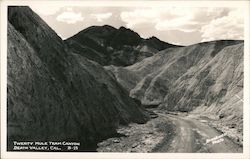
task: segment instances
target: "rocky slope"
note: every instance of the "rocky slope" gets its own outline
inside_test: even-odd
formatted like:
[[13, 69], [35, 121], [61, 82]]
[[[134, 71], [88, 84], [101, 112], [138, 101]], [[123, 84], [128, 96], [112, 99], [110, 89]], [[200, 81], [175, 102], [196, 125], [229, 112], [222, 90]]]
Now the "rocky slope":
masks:
[[87, 28], [66, 40], [65, 39], [65, 43], [74, 51], [72, 52], [82, 55], [87, 58], [97, 62], [102, 65], [106, 65], [127, 66], [133, 64], [144, 59], [144, 58], [152, 56], [159, 51], [168, 48], [174, 47], [178, 47], [178, 46], [166, 43], [160, 40], [155, 37], [153, 37], [146, 39], [141, 38], [137, 33], [131, 30], [124, 27], [117, 29], [111, 26], [105, 25], [103, 26], [94, 26]]
[[224, 40], [220, 41], [217, 41], [202, 43], [180, 48], [172, 48], [161, 51], [153, 56], [145, 59], [133, 65], [124, 68], [112, 66], [105, 67], [113, 73], [119, 83], [130, 92], [131, 97], [138, 99], [146, 106], [158, 106], [169, 110], [190, 111], [200, 106], [204, 106], [215, 112], [226, 112], [227, 116], [234, 117], [229, 114], [236, 111], [239, 118], [242, 114], [242, 103], [239, 98], [242, 98], [243, 84], [243, 51], [244, 46], [243, 41], [237, 41]]
[[8, 117], [7, 122], [8, 130], [8, 150], [13, 149], [12, 140], [23, 141], [72, 141], [81, 142], [80, 151], [94, 150], [97, 142], [105, 138], [116, 134], [116, 129], [119, 124], [126, 124], [132, 122], [142, 123], [148, 120], [148, 116], [138, 102], [129, 97], [127, 91], [116, 82], [116, 80], [105, 71], [102, 66], [83, 57], [81, 55], [72, 53], [64, 44], [64, 43], [46, 23], [28, 7], [9, 7], [8, 10], [8, 67], [8, 80], [7, 85], [8, 91], [7, 95], [8, 99], [7, 109]]
[[206, 119], [214, 127], [232, 139], [237, 144], [242, 145], [243, 139], [243, 78], [244, 80], [243, 63], [244, 45], [243, 41], [222, 40], [217, 41], [202, 43], [180, 48], [172, 48], [164, 50], [133, 65], [127, 67], [107, 66], [106, 69], [109, 70], [121, 85], [130, 92], [130, 96], [139, 100], [146, 107], [157, 107], [161, 109], [165, 109], [171, 111], [179, 111], [188, 112], [200, 119]]

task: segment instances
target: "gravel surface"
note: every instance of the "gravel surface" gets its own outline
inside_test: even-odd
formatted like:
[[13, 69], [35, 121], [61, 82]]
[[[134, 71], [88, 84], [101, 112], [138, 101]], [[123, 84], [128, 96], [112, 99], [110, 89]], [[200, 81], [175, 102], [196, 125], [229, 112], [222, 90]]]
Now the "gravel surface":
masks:
[[97, 151], [100, 152], [155, 152], [160, 148], [161, 148], [163, 144], [166, 145], [171, 139], [173, 135], [174, 131], [174, 126], [171, 121], [165, 118], [160, 117], [156, 117], [158, 118], [152, 119], [145, 124], [137, 124], [133, 123], [126, 126], [121, 127], [117, 130], [120, 135], [121, 133], [121, 137], [111, 138], [108, 139], [98, 144], [98, 148]]

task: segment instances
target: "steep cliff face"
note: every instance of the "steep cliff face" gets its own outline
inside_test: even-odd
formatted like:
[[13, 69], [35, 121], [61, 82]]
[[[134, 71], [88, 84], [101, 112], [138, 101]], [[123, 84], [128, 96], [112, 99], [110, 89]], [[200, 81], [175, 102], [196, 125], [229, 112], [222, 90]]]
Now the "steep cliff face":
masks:
[[8, 150], [12, 149], [12, 140], [35, 141], [81, 141], [81, 150], [93, 150], [96, 143], [100, 140], [116, 133], [116, 129], [119, 123], [124, 124], [131, 122], [143, 123], [149, 118], [141, 106], [128, 96], [128, 92], [119, 85], [114, 78], [107, 73], [100, 65], [85, 58], [78, 54], [72, 53], [64, 44], [64, 43], [48, 25], [28, 7], [9, 7], [8, 10], [8, 69], [8, 91], [7, 95], [8, 99], [7, 111], [8, 115], [7, 123], [8, 129]]
[[242, 41], [215, 41], [213, 42], [202, 43], [190, 46], [178, 48], [172, 48], [164, 50], [151, 57], [147, 58], [142, 61], [130, 66], [124, 68], [111, 66], [107, 67], [108, 70], [112, 71], [117, 79], [126, 89], [130, 91], [130, 95], [134, 98], [141, 100], [142, 104], [150, 106], [153, 105], [163, 107], [170, 110], [190, 111], [199, 106], [206, 105], [204, 106], [221, 105], [230, 99], [226, 99], [228, 94], [235, 95], [241, 91], [243, 87], [243, 45]]
[[104, 65], [129, 66], [133, 64], [144, 59], [144, 58], [152, 56], [159, 51], [168, 48], [174, 47], [178, 47], [178, 46], [166, 43], [160, 40], [155, 37], [152, 37], [148, 39], [144, 39], [140, 37], [137, 33], [131, 30], [124, 27], [120, 27], [119, 29], [106, 25], [102, 26], [93, 26], [88, 28], [69, 38], [65, 42], [73, 52], [81, 55], [99, 63], [99, 64]]

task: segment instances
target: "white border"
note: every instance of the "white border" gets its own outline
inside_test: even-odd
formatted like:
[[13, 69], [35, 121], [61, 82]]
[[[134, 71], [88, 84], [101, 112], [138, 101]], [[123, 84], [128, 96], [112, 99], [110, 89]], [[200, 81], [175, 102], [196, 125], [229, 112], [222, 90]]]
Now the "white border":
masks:
[[[249, 29], [250, 1], [73, 1], [75, 2], [69, 1], [21, 1], [4, 0], [1, 2], [1, 35], [0, 33], [1, 41], [1, 54], [0, 58], [1, 62], [1, 90], [0, 94], [1, 98], [1, 156], [0, 158], [5, 159], [26, 159], [30, 158], [34, 159], [47, 158], [45, 159], [52, 158], [57, 159], [66, 158], [77, 159], [81, 158], [95, 159], [99, 158], [108, 159], [114, 158], [125, 159], [150, 159], [155, 158], [159, 159], [168, 158], [181, 159], [185, 158], [200, 159], [200, 158], [207, 159], [225, 158], [229, 159], [236, 159], [241, 158], [248, 159], [250, 158], [249, 143], [249, 132], [250, 96], [250, 82], [249, 77], [250, 71], [249, 66], [250, 62], [249, 45]], [[242, 7], [242, 11], [245, 11], [245, 21], [244, 33], [245, 37], [244, 48], [244, 119], [243, 117], [244, 125], [244, 140], [243, 153], [173, 153], [98, 153], [70, 152], [48, 152], [6, 152], [6, 137], [7, 133], [6, 124], [6, 110], [7, 88], [7, 5], [20, 5], [41, 4], [45, 4], [49, 5], [64, 6], [99, 6], [142, 7], [169, 7], [173, 6], [182, 7]]]

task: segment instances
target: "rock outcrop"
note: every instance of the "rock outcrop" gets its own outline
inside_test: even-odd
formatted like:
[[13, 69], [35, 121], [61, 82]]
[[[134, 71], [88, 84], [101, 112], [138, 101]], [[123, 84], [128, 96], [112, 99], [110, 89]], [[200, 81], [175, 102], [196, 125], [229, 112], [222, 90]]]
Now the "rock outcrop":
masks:
[[108, 73], [105, 70], [102, 66], [78, 54], [73, 53], [46, 23], [28, 7], [13, 7], [8, 8], [8, 63], [8, 80], [7, 85], [8, 91], [7, 95], [8, 99], [7, 109], [8, 117], [7, 121], [8, 143], [8, 150], [12, 150], [12, 141], [72, 141], [81, 142], [80, 151], [94, 151], [97, 142], [103, 139], [116, 134], [116, 129], [119, 124], [126, 124], [130, 122], [144, 123], [148, 118], [148, 116], [138, 102], [129, 97], [127, 91]]

